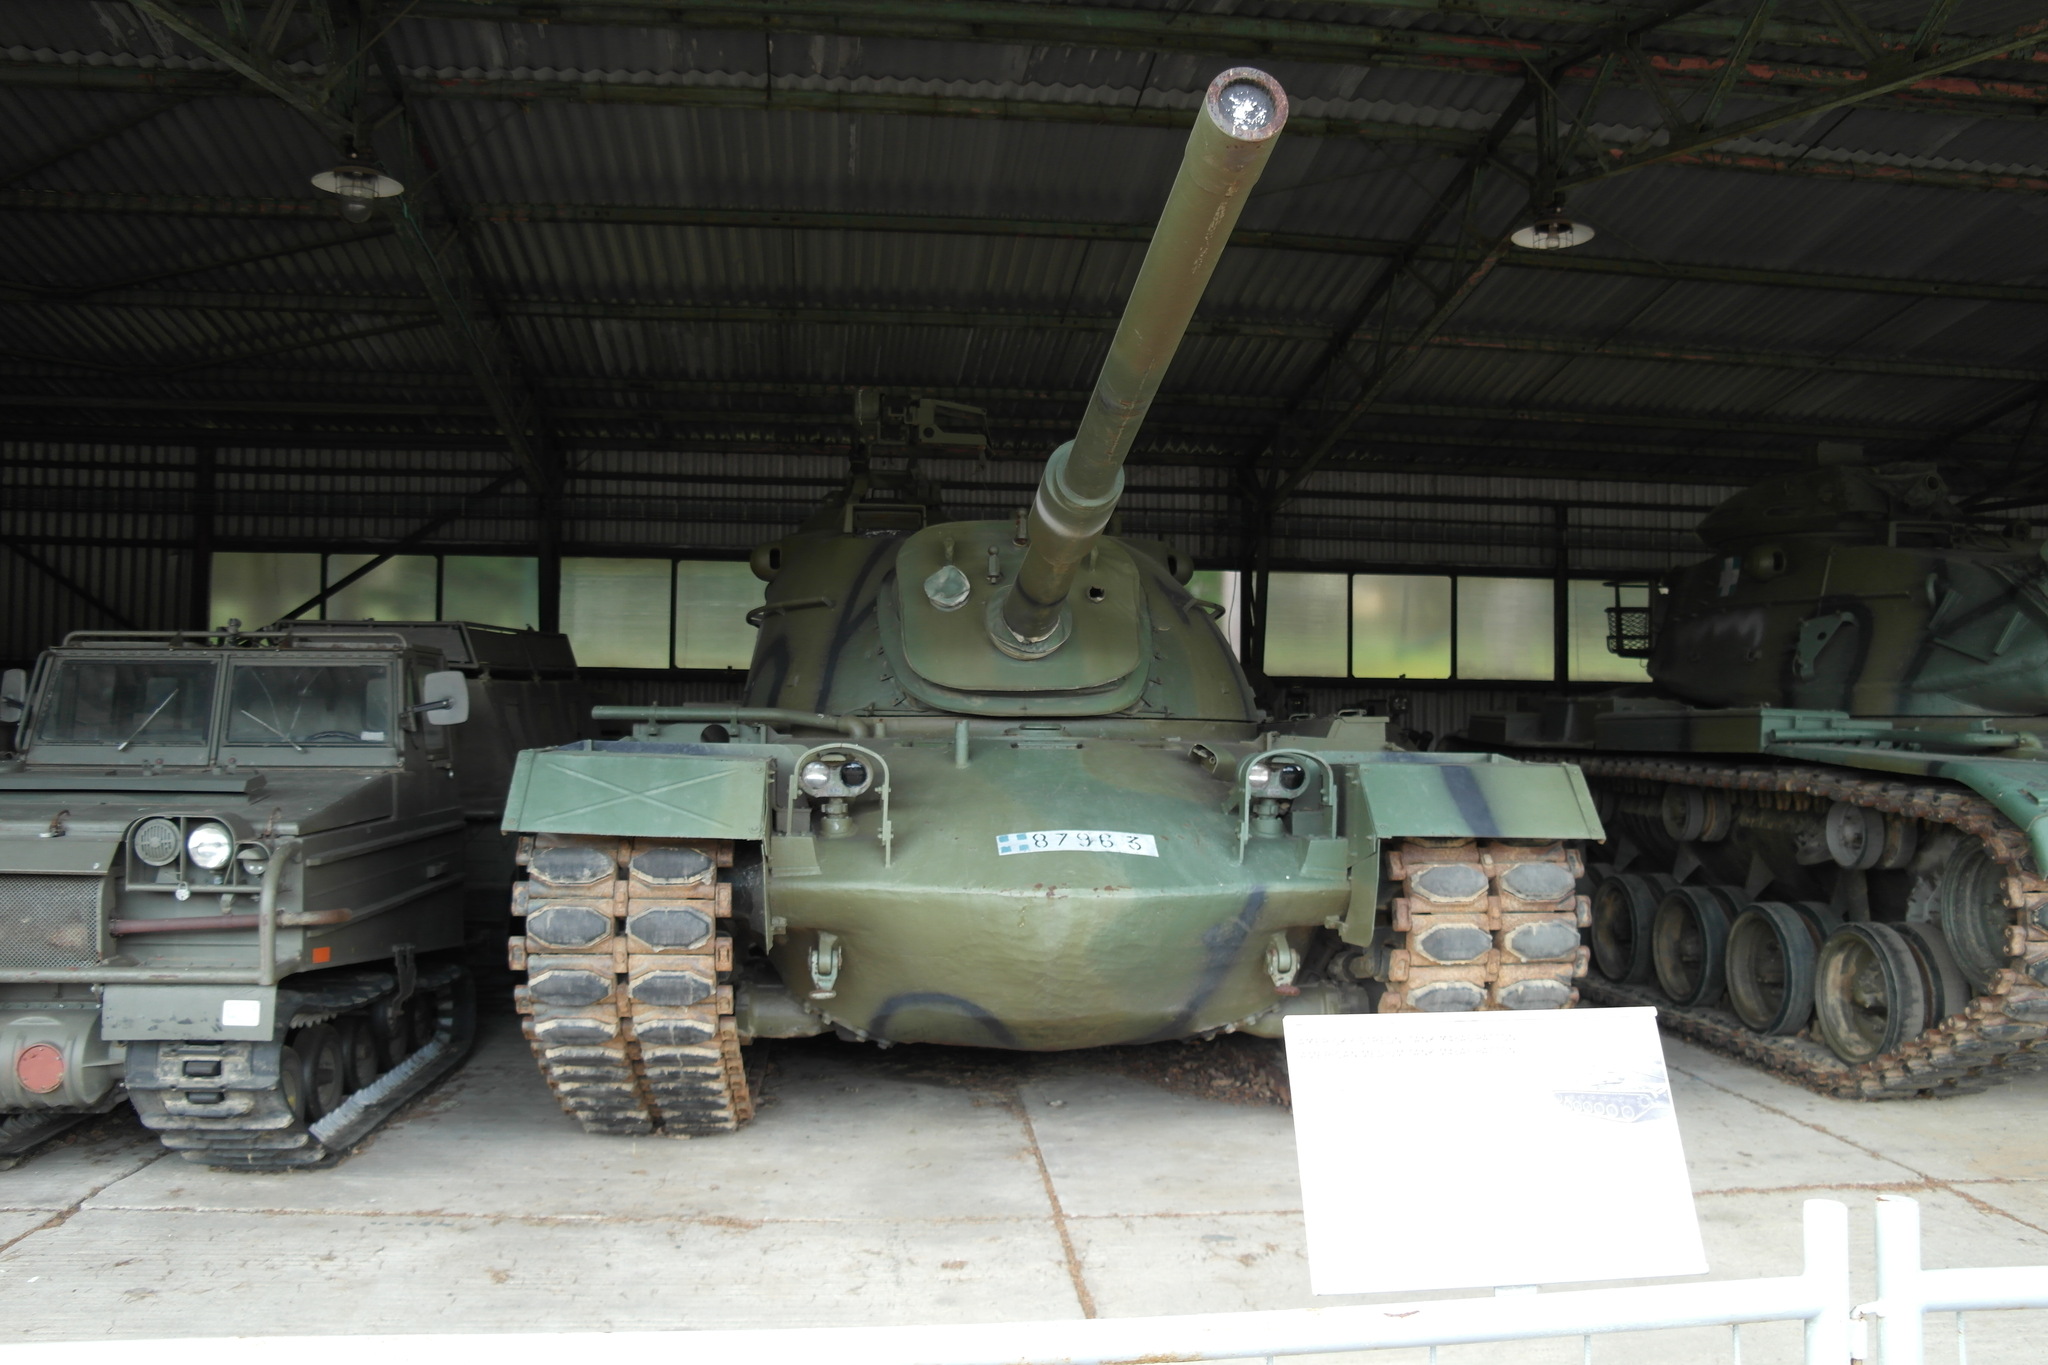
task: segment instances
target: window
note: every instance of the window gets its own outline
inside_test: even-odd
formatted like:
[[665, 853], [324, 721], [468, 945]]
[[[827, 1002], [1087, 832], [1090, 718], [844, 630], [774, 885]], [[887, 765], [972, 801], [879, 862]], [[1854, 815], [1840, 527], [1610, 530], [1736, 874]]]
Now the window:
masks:
[[1553, 580], [1529, 578], [1458, 577], [1457, 676], [1463, 679], [1506, 680], [1551, 680], [1555, 672]]
[[674, 666], [681, 668], [711, 668], [746, 669], [750, 663], [757, 631], [746, 623], [746, 613], [765, 602], [765, 585], [745, 562], [684, 561], [675, 564]]
[[659, 559], [565, 558], [562, 563], [561, 620], [581, 666], [595, 668], [667, 668], [670, 662], [672, 562]]
[[1647, 660], [1613, 655], [1607, 648], [1609, 628], [1608, 608], [1618, 605], [1625, 608], [1647, 609], [1649, 596], [1648, 585], [1638, 583], [1614, 587], [1598, 580], [1574, 580], [1570, 585], [1569, 608], [1569, 677], [1574, 681], [1627, 683], [1648, 681]]
[[294, 749], [388, 743], [391, 735], [390, 669], [381, 665], [331, 665], [260, 664], [235, 666], [231, 684], [226, 743], [238, 745], [289, 746]]
[[132, 757], [136, 751], [170, 747], [203, 747], [209, 742], [217, 667], [215, 661], [68, 659], [58, 665], [37, 722], [36, 743], [128, 747]]
[[[1648, 679], [1643, 660], [1616, 656], [1608, 650], [1609, 607], [1646, 609], [1650, 590], [1644, 583], [1616, 585], [1596, 579], [1572, 579], [1567, 583], [1567, 667], [1558, 675], [1554, 578], [1440, 574], [1275, 572], [1270, 575], [1265, 671], [1276, 677], [1342, 677], [1380, 679], [1626, 683]], [[1235, 576], [1208, 571], [1197, 574], [1190, 588], [1202, 597], [1206, 584]]]
[[211, 556], [210, 626], [222, 627], [230, 620], [239, 620], [245, 629], [257, 630], [273, 623], [322, 590], [322, 555], [315, 553], [218, 552]]
[[[424, 621], [437, 619], [438, 559], [430, 555], [398, 555], [384, 561], [361, 578], [334, 593], [325, 603], [324, 618], [332, 620]], [[332, 554], [326, 557], [326, 585], [333, 586], [376, 556]]]
[[1452, 579], [1446, 576], [1359, 574], [1351, 578], [1351, 675], [1359, 677], [1397, 677], [1442, 679], [1451, 677]]
[[1273, 572], [1268, 577], [1265, 672], [1277, 676], [1347, 677], [1349, 591], [1346, 574]]
[[441, 618], [514, 628], [532, 628], [539, 620], [539, 560], [529, 557], [450, 556], [442, 559]]

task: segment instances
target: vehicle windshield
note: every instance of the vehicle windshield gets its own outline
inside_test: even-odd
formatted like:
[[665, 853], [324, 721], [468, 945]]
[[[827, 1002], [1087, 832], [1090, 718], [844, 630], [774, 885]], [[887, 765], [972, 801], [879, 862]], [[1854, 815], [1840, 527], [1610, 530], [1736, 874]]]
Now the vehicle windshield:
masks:
[[390, 669], [378, 664], [242, 665], [234, 667], [225, 742], [234, 745], [289, 746], [295, 749], [388, 744], [392, 727]]
[[41, 706], [34, 736], [37, 744], [111, 746], [124, 750], [208, 745], [218, 667], [212, 660], [142, 659], [66, 659], [59, 663]]

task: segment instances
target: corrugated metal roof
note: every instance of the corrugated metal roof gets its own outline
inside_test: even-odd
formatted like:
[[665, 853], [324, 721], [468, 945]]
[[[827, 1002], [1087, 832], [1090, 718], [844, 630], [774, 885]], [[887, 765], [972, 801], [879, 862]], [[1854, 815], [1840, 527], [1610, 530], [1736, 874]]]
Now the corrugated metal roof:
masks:
[[[434, 193], [454, 205], [600, 206], [974, 218], [976, 232], [550, 221], [547, 212], [494, 214], [437, 246], [475, 262], [484, 293], [582, 470], [684, 477], [745, 494], [748, 520], [679, 517], [671, 484], [605, 484], [571, 492], [572, 539], [644, 548], [658, 536], [735, 549], [844, 474], [851, 389], [983, 397], [999, 459], [941, 464], [998, 510], [1074, 416], [1144, 249], [1133, 240], [1017, 233], [1018, 220], [1148, 225], [1178, 164], [1181, 130], [1116, 122], [1124, 110], [1191, 110], [1223, 56], [1102, 46], [400, 18], [389, 35], [395, 63], [416, 80], [575, 81], [761, 94], [760, 108], [414, 96], [411, 108], [438, 167]], [[1671, 165], [1585, 185], [1569, 201], [1600, 233], [1582, 253], [1644, 265], [1644, 276], [1497, 267], [1443, 329], [1485, 347], [1425, 346], [1285, 515], [1286, 556], [1542, 565], [1549, 533], [1532, 513], [1398, 515], [1336, 492], [1553, 500], [1710, 501], [1739, 479], [1798, 460], [1823, 431], [1855, 431], [1879, 455], [1910, 454], [2017, 399], [2048, 362], [2040, 301], [1946, 298], [1684, 276], [1717, 268], [2040, 286], [2042, 196], [1803, 175], [2048, 175], [2048, 151], [2032, 118], [1915, 111], [1896, 103], [1769, 128], [1720, 150], [1782, 163], [1772, 175]], [[338, 155], [328, 138], [272, 99], [0, 84], [0, 133], [21, 176], [0, 191], [157, 196], [160, 212], [49, 211], [5, 200], [11, 282], [50, 291], [164, 276], [107, 297], [0, 299], [0, 358], [23, 423], [176, 433], [277, 451], [275, 476], [237, 474], [239, 493], [292, 490], [294, 500], [236, 512], [223, 533], [276, 538], [310, 531], [326, 505], [350, 537], [398, 536], [443, 498], [502, 468], [487, 409], [399, 243], [305, 213], [311, 175]], [[1285, 471], [1376, 362], [1364, 345], [1312, 391], [1322, 361], [1389, 269], [1385, 254], [1240, 245], [1226, 253], [1132, 465], [1132, 522], [1194, 535], [1206, 555], [1236, 555], [1244, 463], [1271, 446]], [[1457, 162], [1414, 142], [1303, 134], [1285, 138], [1243, 218], [1244, 231], [1400, 242], [1450, 188]], [[1483, 133], [1511, 105], [1518, 81], [1489, 70], [1277, 59], [1296, 117]], [[225, 67], [123, 7], [24, 0], [0, 16], [0, 69], [218, 74]], [[1575, 44], [1588, 30], [1460, 12], [1250, 0], [1221, 15]], [[1061, 104], [1077, 121], [776, 109], [776, 98], [823, 93]], [[444, 480], [411, 477], [381, 510], [367, 486], [390, 471], [314, 478], [285, 454], [293, 437], [344, 444], [354, 432]], [[1574, 523], [1588, 553], [1661, 564], [1693, 512]], [[1526, 186], [1497, 171], [1432, 240], [1491, 235], [1527, 200]], [[1617, 147], [1659, 144], [1657, 101], [1626, 86], [1609, 89], [1591, 131]], [[516, 490], [445, 534], [509, 544], [530, 530], [531, 507]], [[2039, 14], [2025, 0], [1968, 0], [1952, 32], [1995, 35]], [[1764, 44], [1758, 59], [1854, 69], [1853, 50]], [[268, 218], [171, 211], [200, 196], [269, 201]], [[325, 72], [325, 54], [304, 25], [287, 34], [288, 70]], [[1584, 352], [1596, 349], [1721, 350], [1733, 364]], [[1915, 28], [1925, 4], [1865, 4], [1868, 22]], [[1991, 451], [2028, 416], [2018, 406], [1956, 452]], [[1952, 372], [1903, 376], [1813, 366], [1903, 360]], [[1657, 50], [1716, 58], [1725, 40], [1676, 32]], [[1401, 290], [1390, 315], [1411, 325], [1436, 307], [1433, 297]], [[2001, 61], [1984, 69], [2019, 82], [2048, 79], [2040, 63]], [[1515, 338], [1576, 345], [1573, 355], [1514, 349]], [[1726, 113], [1777, 109], [1745, 87]], [[1825, 23], [1816, 6], [1796, 5], [1776, 20]], [[325, 449], [304, 458], [331, 470], [356, 456]], [[1746, 7], [1724, 0], [1695, 14], [1739, 19]], [[1169, 0], [1137, 0], [1122, 8], [1177, 14]], [[647, 520], [618, 512], [634, 497], [651, 499]], [[378, 146], [397, 165], [396, 121]]]

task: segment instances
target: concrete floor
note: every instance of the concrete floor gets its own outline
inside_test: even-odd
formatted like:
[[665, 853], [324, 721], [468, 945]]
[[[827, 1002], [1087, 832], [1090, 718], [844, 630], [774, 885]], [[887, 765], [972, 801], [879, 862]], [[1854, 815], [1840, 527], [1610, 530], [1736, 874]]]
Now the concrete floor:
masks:
[[[1032, 1058], [811, 1042], [775, 1045], [762, 1113], [741, 1135], [689, 1142], [590, 1138], [553, 1106], [509, 1018], [491, 1018], [469, 1065], [331, 1171], [272, 1176], [219, 1174], [164, 1155], [123, 1110], [0, 1177], [0, 1341], [268, 1334], [667, 1329], [1115, 1317], [1375, 1301], [1309, 1296], [1290, 1119], [1284, 1110], [1172, 1094], [1085, 1054]], [[1667, 1038], [1675, 1096], [1714, 1279], [1797, 1272], [1800, 1201], [1824, 1193], [1849, 1204], [1859, 1276], [1867, 1272], [1873, 1195], [1902, 1190], [1922, 1200], [1928, 1266], [2048, 1264], [2048, 1075], [1954, 1101], [1865, 1105], [1822, 1099]], [[1502, 1162], [1555, 1172], [1554, 1196], [1500, 1209], [1502, 1218], [1626, 1219], [1629, 1198], [1559, 1154], [1518, 1153], [1504, 1140]], [[1973, 1316], [1968, 1357], [1976, 1365], [2048, 1358], [2048, 1312]], [[1728, 1333], [1719, 1330], [1604, 1340], [1596, 1361], [1727, 1361]], [[1580, 1361], [1575, 1341], [1445, 1350], [1444, 1361]], [[1798, 1359], [1798, 1328], [1766, 1325], [1744, 1333], [1744, 1362]], [[1929, 1334], [1929, 1360], [1955, 1360], [1952, 1328], [1942, 1319]], [[1371, 1357], [1419, 1362], [1420, 1351]]]

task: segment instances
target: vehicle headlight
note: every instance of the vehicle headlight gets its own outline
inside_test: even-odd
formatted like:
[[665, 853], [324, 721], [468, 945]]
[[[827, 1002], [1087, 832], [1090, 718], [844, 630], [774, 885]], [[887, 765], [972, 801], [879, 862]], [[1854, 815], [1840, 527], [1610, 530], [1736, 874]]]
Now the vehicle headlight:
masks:
[[238, 860], [245, 875], [252, 879], [260, 879], [265, 872], [269, 855], [269, 851], [258, 844], [241, 847], [238, 854]]
[[234, 842], [228, 831], [220, 824], [204, 823], [194, 827], [187, 836], [185, 845], [188, 858], [195, 866], [208, 871], [222, 869], [233, 854]]
[[179, 829], [175, 821], [162, 817], [154, 817], [145, 821], [136, 828], [131, 840], [131, 847], [136, 857], [147, 865], [160, 867], [167, 865], [177, 858], [182, 843]]
[[1252, 765], [1247, 776], [1247, 787], [1254, 796], [1290, 798], [1300, 795], [1306, 787], [1307, 770], [1301, 764], [1288, 761], [1259, 760]]
[[830, 754], [804, 763], [798, 775], [799, 786], [808, 794], [815, 797], [856, 797], [867, 791], [873, 777], [864, 762], [851, 755]]

